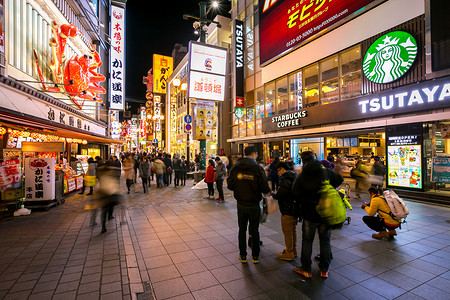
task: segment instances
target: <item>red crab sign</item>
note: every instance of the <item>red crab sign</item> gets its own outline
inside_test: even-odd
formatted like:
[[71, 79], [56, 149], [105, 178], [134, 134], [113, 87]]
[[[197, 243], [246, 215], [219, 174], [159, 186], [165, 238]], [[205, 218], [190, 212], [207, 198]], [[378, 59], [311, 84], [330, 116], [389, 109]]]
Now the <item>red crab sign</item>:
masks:
[[103, 100], [96, 95], [99, 93], [103, 94], [107, 91], [97, 83], [107, 80], [104, 76], [94, 71], [103, 64], [98, 53], [93, 48], [92, 44], [90, 44], [90, 53], [82, 56], [74, 56], [67, 60], [65, 59], [64, 54], [67, 38], [72, 38], [82, 33], [78, 31], [77, 27], [72, 24], [65, 24], [58, 26], [54, 20], [52, 26], [52, 33], [53, 37], [50, 40], [50, 45], [52, 49], [52, 61], [50, 66], [52, 73], [53, 82], [56, 84], [53, 88], [46, 85], [40, 67], [36, 52], [34, 49], [34, 55], [39, 76], [39, 78], [44, 89], [51, 92], [61, 92], [67, 94], [74, 103], [81, 109], [84, 104], [85, 100], [90, 100], [101, 102]]

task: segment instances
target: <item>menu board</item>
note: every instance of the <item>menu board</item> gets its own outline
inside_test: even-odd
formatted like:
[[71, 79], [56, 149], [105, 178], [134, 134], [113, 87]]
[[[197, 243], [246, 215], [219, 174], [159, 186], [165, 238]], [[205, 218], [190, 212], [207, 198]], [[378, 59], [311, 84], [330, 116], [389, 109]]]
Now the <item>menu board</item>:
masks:
[[413, 188], [422, 189], [422, 162], [421, 145], [392, 145], [387, 147], [388, 149], [387, 157], [388, 161], [388, 185], [395, 186]]

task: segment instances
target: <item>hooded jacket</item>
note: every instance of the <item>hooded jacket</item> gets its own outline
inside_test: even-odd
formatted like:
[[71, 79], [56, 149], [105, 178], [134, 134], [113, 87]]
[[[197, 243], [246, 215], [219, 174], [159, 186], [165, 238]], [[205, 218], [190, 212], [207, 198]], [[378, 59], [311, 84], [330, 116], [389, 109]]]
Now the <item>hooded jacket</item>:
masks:
[[255, 160], [249, 157], [244, 157], [237, 162], [231, 169], [227, 182], [227, 187], [234, 192], [234, 197], [237, 201], [239, 205], [246, 207], [253, 207], [258, 206], [260, 201], [262, 198], [262, 194], [269, 193], [271, 190], [267, 182], [267, 178], [263, 169]]
[[297, 177], [293, 185], [293, 195], [297, 203], [297, 214], [300, 214], [304, 219], [314, 223], [322, 223], [322, 219], [317, 212], [316, 206], [321, 196], [320, 191], [323, 181], [329, 180], [331, 185], [335, 188], [342, 184], [343, 180], [342, 176], [329, 169], [324, 168], [320, 162], [315, 160], [305, 164], [301, 172]]
[[216, 166], [215, 179], [216, 181], [221, 180], [223, 180], [225, 176], [226, 172], [226, 168], [225, 164], [221, 161], [219, 161]]
[[292, 187], [297, 175], [294, 171], [288, 170], [280, 176], [280, 182], [279, 187], [277, 191], [273, 196], [274, 199], [278, 200], [279, 209], [281, 214], [283, 215], [296, 216], [294, 204], [294, 198], [292, 194]]

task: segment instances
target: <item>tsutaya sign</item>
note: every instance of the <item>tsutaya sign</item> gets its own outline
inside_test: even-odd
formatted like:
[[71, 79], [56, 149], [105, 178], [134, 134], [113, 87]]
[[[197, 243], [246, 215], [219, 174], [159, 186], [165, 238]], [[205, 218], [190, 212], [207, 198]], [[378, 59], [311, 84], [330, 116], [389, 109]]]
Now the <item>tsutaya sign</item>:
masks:
[[406, 107], [417, 107], [422, 106], [425, 110], [427, 104], [447, 100], [450, 98], [450, 82], [445, 82], [443, 83], [409, 90], [396, 93], [392, 93], [381, 96], [376, 96], [371, 99], [365, 99], [358, 102], [362, 113], [365, 114], [369, 112], [388, 111]]
[[268, 117], [262, 119], [262, 131], [267, 132], [285, 130], [289, 128], [307, 126], [319, 125], [375, 118], [380, 118], [392, 115], [411, 114], [421, 111], [428, 111], [443, 108], [450, 107], [450, 75], [443, 78], [400, 87], [393, 89], [340, 102], [336, 102], [325, 105], [316, 106], [308, 108], [308, 111], [301, 110], [287, 114]]
[[363, 65], [363, 72], [368, 79], [376, 83], [388, 83], [394, 81], [404, 75], [412, 65], [417, 55], [417, 44], [413, 36], [408, 33], [401, 31], [395, 31], [384, 35], [377, 39], [369, 48], [365, 55]]

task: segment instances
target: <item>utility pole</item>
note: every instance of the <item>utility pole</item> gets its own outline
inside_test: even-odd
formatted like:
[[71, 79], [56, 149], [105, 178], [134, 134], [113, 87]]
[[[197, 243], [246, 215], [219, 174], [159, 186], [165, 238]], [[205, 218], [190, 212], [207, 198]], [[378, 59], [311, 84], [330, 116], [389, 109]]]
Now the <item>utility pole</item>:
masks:
[[[199, 17], [194, 16], [185, 14], [184, 13], [183, 17], [186, 21], [189, 18], [197, 20], [200, 24], [200, 27], [198, 28], [200, 35], [200, 42], [206, 44], [206, 39], [207, 23], [215, 23], [220, 28], [221, 24], [213, 20], [208, 20], [207, 16], [210, 11], [212, 7], [217, 7], [217, 3], [218, 2], [214, 1], [212, 6], [207, 10], [207, 3], [208, 2], [204, 1], [199, 2], [200, 12]], [[206, 170], [206, 139], [199, 140], [200, 144], [200, 170]], [[187, 151], [189, 154], [189, 134], [187, 140], [188, 140]], [[187, 113], [189, 114], [189, 99], [187, 99], [188, 103], [188, 109]]]

